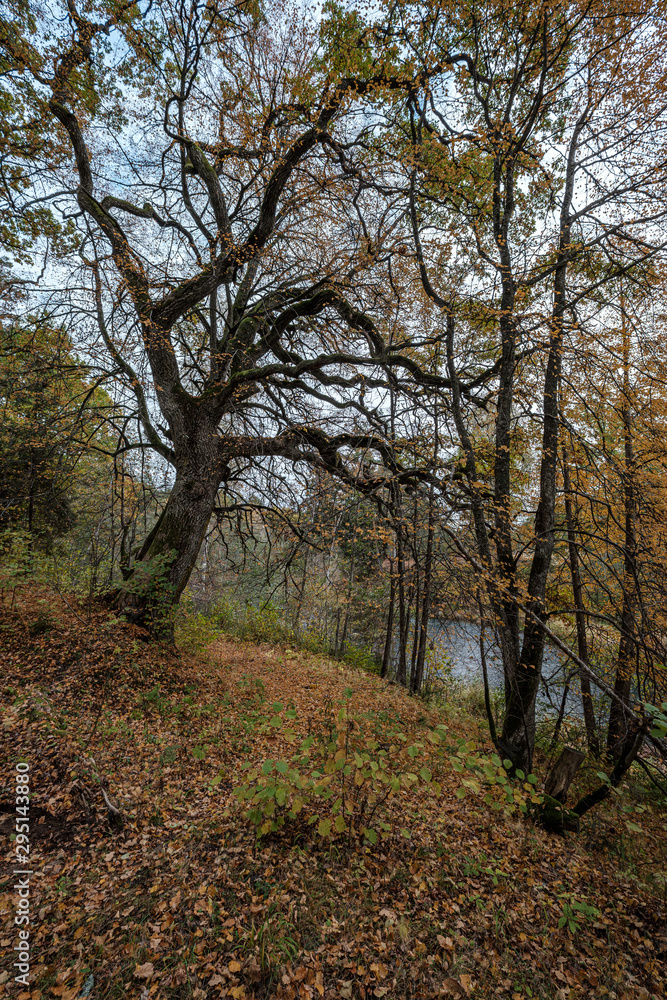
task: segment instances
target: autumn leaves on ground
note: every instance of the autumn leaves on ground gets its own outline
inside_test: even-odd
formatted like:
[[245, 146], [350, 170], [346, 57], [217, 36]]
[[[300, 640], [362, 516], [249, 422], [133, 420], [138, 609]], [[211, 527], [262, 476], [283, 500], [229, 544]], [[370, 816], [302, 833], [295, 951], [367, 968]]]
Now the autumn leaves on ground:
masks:
[[[546, 834], [529, 819], [505, 815], [502, 786], [485, 788], [454, 766], [464, 738], [483, 747], [484, 734], [475, 721], [426, 704], [374, 677], [306, 653], [219, 640], [197, 655], [147, 643], [137, 629], [50, 593], [34, 591], [6, 600], [2, 620], [2, 854], [0, 921], [0, 992], [21, 998], [237, 998], [582, 997], [659, 998], [667, 996], [667, 907], [646, 872], [664, 866], [665, 848], [660, 816], [647, 809], [639, 833], [630, 842], [616, 804], [588, 819], [580, 836]], [[27, 989], [14, 983], [14, 885], [15, 764], [30, 762], [31, 982]], [[261, 824], [279, 827], [257, 839]]]

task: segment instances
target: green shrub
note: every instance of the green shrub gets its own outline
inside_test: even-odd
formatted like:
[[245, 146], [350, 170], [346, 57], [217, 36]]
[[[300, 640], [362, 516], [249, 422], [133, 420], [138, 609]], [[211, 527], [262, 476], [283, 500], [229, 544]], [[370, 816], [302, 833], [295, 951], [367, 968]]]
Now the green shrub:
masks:
[[518, 812], [525, 814], [542, 803], [544, 797], [535, 790], [539, 779], [533, 774], [527, 775], [520, 769], [514, 772], [515, 780], [510, 779], [509, 772], [512, 766], [509, 760], [501, 761], [496, 753], [489, 756], [479, 753], [474, 742], [460, 739], [456, 755], [450, 756], [450, 761], [455, 771], [465, 775], [456, 794], [458, 798], [464, 798], [467, 789], [475, 794], [483, 794], [483, 802], [496, 811], [500, 811], [509, 816]]
[[199, 653], [208, 645], [220, 637], [222, 630], [216, 620], [209, 615], [193, 611], [191, 607], [186, 606], [179, 609], [175, 631], [177, 644], [186, 652], [193, 653]]
[[49, 559], [36, 545], [36, 540], [28, 531], [14, 530], [7, 530], [0, 534], [0, 598], [11, 592], [13, 601], [17, 587], [36, 584], [44, 584], [49, 582]]
[[347, 644], [340, 658], [354, 668], [368, 673], [379, 674], [380, 670], [380, 665], [376, 657], [370, 649], [357, 647]]
[[[296, 748], [287, 758], [244, 764], [245, 777], [234, 793], [259, 838], [289, 828], [312, 827], [320, 839], [360, 840], [374, 844], [396, 832], [390, 802], [397, 793], [421, 785], [437, 796], [442, 788], [434, 776], [444, 763], [446, 726], [440, 725], [426, 734], [425, 740], [410, 742], [400, 723], [386, 713], [350, 711], [346, 697], [334, 710], [329, 706], [320, 730], [299, 740], [290, 725], [296, 720], [296, 711], [274, 702], [271, 715], [256, 713], [255, 732], [275, 731]], [[457, 795], [462, 798], [469, 792], [481, 796], [484, 804], [507, 815], [525, 814], [543, 801], [536, 790], [537, 778], [517, 770], [515, 780], [509, 777], [510, 762], [480, 754], [474, 743], [458, 739], [455, 754], [449, 754], [449, 764], [462, 776]], [[402, 829], [401, 834], [409, 838], [409, 830]]]
[[245, 620], [241, 623], [240, 634], [241, 638], [255, 642], [265, 642], [274, 644], [293, 643], [295, 639], [295, 634], [292, 627], [285, 618], [281, 610], [269, 604], [259, 609], [249, 605], [246, 607]]
[[[269, 604], [258, 608], [248, 603], [243, 605], [229, 598], [223, 598], [207, 613], [195, 611], [191, 599], [186, 598], [179, 608], [176, 629], [178, 645], [188, 652], [199, 652], [221, 635], [226, 634], [245, 641], [275, 645], [287, 645], [316, 654], [336, 656], [325, 633], [316, 625], [295, 629], [282, 608]], [[339, 658], [353, 667], [371, 673], [379, 673], [379, 664], [371, 649], [346, 643], [345, 649]]]
[[[296, 745], [295, 751], [285, 759], [265, 761], [260, 765], [245, 764], [246, 778], [234, 792], [259, 837], [277, 832], [290, 825], [307, 824], [322, 839], [359, 840], [374, 844], [392, 834], [393, 826], [388, 803], [400, 789], [422, 784], [439, 793], [440, 787], [426, 763], [430, 749], [422, 742], [410, 743], [399, 723], [382, 712], [355, 713], [350, 711], [346, 700], [339, 703], [335, 712], [330, 709], [319, 732], [298, 741], [290, 725], [297, 717], [294, 709], [285, 710], [280, 702], [273, 705], [273, 716], [262, 719], [259, 729], [279, 731], [284, 739]], [[430, 733], [429, 738], [434, 745], [440, 744], [440, 734]], [[410, 832], [403, 828], [401, 834], [409, 838]]]
[[175, 550], [170, 550], [164, 553], [158, 553], [151, 557], [133, 563], [131, 576], [123, 584], [123, 592], [136, 596], [145, 606], [147, 618], [155, 635], [169, 636], [173, 628], [176, 610], [172, 602], [174, 587], [169, 578], [169, 571], [175, 556]]

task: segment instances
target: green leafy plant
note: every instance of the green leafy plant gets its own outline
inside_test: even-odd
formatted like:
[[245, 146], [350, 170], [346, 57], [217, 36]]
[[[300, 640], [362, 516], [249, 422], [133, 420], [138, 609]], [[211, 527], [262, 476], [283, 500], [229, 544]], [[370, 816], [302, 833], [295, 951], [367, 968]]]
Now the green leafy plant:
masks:
[[168, 746], [160, 755], [160, 763], [169, 765], [175, 762], [178, 758], [182, 749], [180, 745]]
[[63, 876], [56, 881], [56, 887], [58, 894], [62, 897], [67, 897], [74, 882], [73, 878], [67, 876]]
[[487, 863], [487, 857], [483, 852], [477, 857], [472, 857], [464, 856], [461, 863], [461, 873], [466, 877], [479, 877], [485, 875], [490, 876], [492, 883], [494, 887], [499, 886], [499, 878], [508, 878], [507, 873], [500, 868]]
[[199, 612], [194, 612], [190, 603], [183, 601], [178, 610], [175, 629], [175, 637], [179, 648], [189, 653], [199, 653], [207, 646], [219, 638], [223, 630], [218, 620], [212, 616]]
[[239, 691], [242, 701], [248, 704], [256, 707], [261, 705], [266, 701], [265, 688], [264, 682], [261, 678], [250, 675], [243, 675], [239, 684]]
[[185, 631], [204, 632], [207, 628], [219, 634], [224, 632], [245, 640], [256, 642], [266, 642], [274, 644], [296, 643], [295, 633], [283, 610], [271, 604], [266, 604], [258, 608], [248, 601], [243, 605], [228, 598], [222, 598], [207, 616], [202, 615], [196, 616], [198, 620], [192, 627], [188, 626]]
[[[314, 828], [317, 835], [326, 840], [337, 838], [365, 841], [372, 844], [391, 835], [393, 828], [387, 804], [399, 790], [421, 784], [440, 792], [440, 787], [426, 763], [428, 752], [424, 742], [410, 743], [400, 726], [385, 713], [349, 711], [348, 701], [350, 690], [334, 712], [330, 706], [320, 730], [299, 741], [290, 726], [296, 719], [296, 711], [273, 703], [273, 714], [259, 722], [260, 731], [273, 729], [298, 748], [286, 759], [266, 760], [259, 765], [246, 764], [246, 779], [234, 792], [259, 837], [279, 831], [289, 824], [301, 823]], [[441, 741], [439, 736], [431, 733], [435, 745]]]
[[295, 929], [282, 913], [272, 913], [257, 926], [252, 928], [248, 940], [248, 950], [258, 954], [259, 963], [263, 973], [270, 973], [273, 968], [294, 960], [298, 954], [299, 948]]
[[558, 921], [558, 928], [562, 930], [566, 925], [571, 934], [576, 934], [581, 928], [585, 921], [594, 920], [600, 917], [601, 913], [597, 908], [577, 899], [569, 893], [564, 893], [559, 896], [561, 903], [562, 914]]
[[647, 703], [643, 705], [644, 710], [649, 716], [651, 720], [652, 726], [650, 730], [650, 736], [661, 739], [667, 738], [667, 702], [662, 702], [659, 708]]
[[37, 583], [44, 583], [48, 581], [48, 559], [35, 545], [34, 538], [28, 531], [18, 530], [4, 530], [0, 536], [0, 599], [4, 599], [7, 594], [11, 593], [13, 605], [18, 588]]
[[464, 798], [467, 791], [483, 796], [483, 801], [495, 811], [501, 811], [506, 815], [512, 815], [518, 812], [525, 814], [542, 803], [543, 797], [537, 790], [538, 778], [532, 774], [527, 775], [520, 769], [514, 771], [514, 777], [510, 778], [511, 762], [507, 760], [502, 761], [497, 754], [487, 755], [480, 754], [474, 742], [459, 739], [456, 755], [450, 756], [450, 762], [455, 771], [463, 775], [460, 786], [456, 793], [458, 798]]
[[172, 629], [175, 611], [172, 601], [174, 586], [169, 579], [169, 571], [175, 555], [174, 549], [139, 562], [135, 562], [132, 567], [132, 575], [123, 583], [123, 591], [127, 594], [136, 596], [145, 604], [147, 615], [153, 632], [157, 635], [169, 635]]
[[155, 687], [146, 692], [142, 692], [139, 697], [141, 711], [153, 711], [160, 715], [164, 715], [168, 712], [169, 706], [169, 702], [162, 692], [159, 682]]

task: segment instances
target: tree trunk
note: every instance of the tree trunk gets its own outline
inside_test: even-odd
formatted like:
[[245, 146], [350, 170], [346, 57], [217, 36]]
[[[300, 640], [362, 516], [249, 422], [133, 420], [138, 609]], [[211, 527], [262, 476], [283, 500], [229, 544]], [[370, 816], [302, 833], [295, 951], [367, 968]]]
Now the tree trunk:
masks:
[[336, 655], [343, 657], [349, 624], [350, 611], [352, 591], [354, 576], [356, 548], [353, 545], [349, 570], [347, 591], [346, 596], [345, 613], [342, 633], [339, 644], [336, 650]]
[[519, 662], [513, 674], [506, 678], [505, 689], [505, 713], [503, 719], [502, 733], [498, 741], [498, 747], [515, 768], [520, 768], [527, 772], [531, 772], [535, 733], [535, 709], [541, 669], [541, 662], [538, 667]]
[[568, 672], [565, 676], [565, 682], [560, 704], [559, 710], [550, 745], [550, 750], [553, 750], [557, 744], [565, 715], [565, 713], [572, 675], [572, 672]]
[[404, 546], [403, 525], [400, 519], [400, 506], [398, 512], [399, 517], [396, 534], [397, 542], [398, 601], [399, 619], [399, 641], [397, 679], [398, 683], [405, 687], [407, 676], [407, 661], [408, 619], [409, 611], [406, 607]]
[[[631, 699], [631, 679], [635, 655], [635, 624], [634, 619], [637, 602], [635, 574], [636, 551], [637, 547], [635, 524], [635, 467], [632, 420], [630, 402], [629, 359], [629, 338], [626, 321], [623, 295], [621, 294], [622, 331], [623, 335], [623, 398], [621, 414], [624, 433], [624, 463], [623, 480], [625, 535], [624, 544], [624, 574], [622, 614], [617, 669], [614, 687], [615, 693], [626, 703]], [[622, 705], [613, 700], [610, 709], [607, 749], [612, 759], [617, 760], [623, 755], [625, 742], [632, 739]]]
[[545, 643], [545, 635], [539, 624], [547, 619], [545, 603], [546, 587], [555, 541], [554, 532], [559, 423], [558, 392], [561, 362], [565, 266], [561, 266], [556, 272], [555, 285], [555, 299], [550, 348], [543, 390], [544, 419], [540, 473], [540, 495], [535, 518], [535, 545], [528, 587], [530, 610], [535, 617], [530, 617], [525, 621], [522, 647], [519, 661], [513, 674], [506, 668], [506, 712], [503, 725], [502, 740], [512, 746], [513, 752], [505, 751], [512, 762], [526, 771], [531, 771], [535, 733], [535, 704], [540, 681]]
[[424, 587], [422, 599], [421, 616], [417, 662], [413, 680], [412, 689], [415, 694], [420, 691], [423, 682], [426, 645], [430, 612], [433, 553], [434, 521], [434, 492], [432, 484], [429, 491], [429, 505], [426, 554], [424, 568]]
[[393, 642], [394, 616], [395, 602], [395, 578], [393, 570], [393, 559], [390, 558], [390, 589], [389, 604], [387, 616], [385, 642], [380, 676], [384, 678], [388, 675], [391, 659], [391, 653]]
[[608, 776], [608, 780], [580, 799], [573, 809], [578, 816], [582, 816], [595, 806], [606, 799], [610, 794], [612, 789], [617, 787], [639, 753], [645, 738], [645, 729], [635, 729], [632, 733], [630, 738], [623, 741], [620, 754], [616, 760], [612, 773]]
[[[413, 502], [413, 517], [411, 546], [413, 563], [414, 617], [411, 655], [410, 676], [409, 685], [411, 692], [415, 693], [418, 689], [416, 676], [421, 616], [420, 608], [421, 604], [421, 569], [419, 557], [419, 531], [418, 516], [419, 512], [418, 495], [415, 494]], [[417, 459], [415, 454], [415, 464]]]
[[495, 747], [499, 750], [496, 722], [494, 717], [491, 703], [489, 682], [485, 648], [485, 626], [486, 624], [483, 605], [480, 592], [478, 595], [478, 604], [480, 616], [480, 626], [479, 641], [480, 659], [482, 670], [484, 693], [485, 707], [491, 740]]
[[222, 472], [216, 428], [208, 421], [198, 419], [176, 457], [176, 478], [164, 508], [133, 561], [128, 574], [116, 596], [115, 605], [133, 621], [143, 625], [156, 634], [171, 635], [171, 609], [178, 601], [190, 577], [214, 508]]
[[413, 693], [417, 691], [416, 682], [417, 658], [419, 643], [419, 635], [421, 616], [420, 610], [421, 600], [421, 575], [419, 563], [417, 558], [418, 554], [415, 534], [413, 553], [413, 560], [415, 564], [413, 568], [414, 584], [414, 620], [412, 632], [412, 643], [409, 687]]
[[[572, 494], [567, 451], [564, 445], [562, 451], [564, 495], [569, 558], [575, 609], [577, 636], [577, 649], [580, 660], [588, 666], [588, 655], [585, 612], [578, 551], [575, 530], [575, 520], [572, 507]], [[600, 746], [593, 706], [590, 680], [580, 669], [579, 676], [583, 712], [589, 749], [594, 756], [599, 756]]]
[[307, 544], [304, 550], [304, 560], [303, 571], [300, 585], [298, 589], [298, 596], [295, 610], [293, 618], [293, 629], [295, 633], [299, 630], [300, 626], [301, 613], [305, 599], [307, 580], [308, 558], [309, 550]]
[[569, 788], [575, 776], [585, 757], [583, 753], [571, 747], [565, 747], [557, 761], [551, 770], [545, 782], [545, 793], [561, 803], [565, 803]]
[[[506, 673], [506, 714], [503, 726], [502, 740], [513, 748], [515, 756], [507, 750], [507, 756], [525, 770], [531, 770], [535, 732], [535, 703], [540, 680], [545, 643], [545, 634], [540, 626], [547, 621], [546, 588], [555, 542], [555, 517], [560, 411], [558, 398], [563, 344], [563, 324], [567, 303], [566, 278], [569, 258], [572, 223], [571, 212], [577, 161], [578, 139], [589, 115], [586, 107], [579, 119], [570, 141], [560, 217], [560, 232], [557, 264], [554, 271], [553, 301], [549, 350], [542, 395], [543, 403], [543, 427], [540, 472], [540, 493], [535, 519], [535, 544], [528, 587], [530, 616], [526, 618], [520, 658], [515, 672]], [[496, 517], [499, 508], [496, 499]]]

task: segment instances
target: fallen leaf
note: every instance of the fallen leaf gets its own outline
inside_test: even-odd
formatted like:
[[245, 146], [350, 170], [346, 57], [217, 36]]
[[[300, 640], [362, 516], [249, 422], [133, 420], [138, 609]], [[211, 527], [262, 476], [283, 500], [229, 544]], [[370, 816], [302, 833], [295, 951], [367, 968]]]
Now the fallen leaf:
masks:
[[257, 962], [253, 958], [247, 966], [246, 971], [251, 981], [256, 983], [260, 981], [262, 977], [262, 972], [261, 968]]
[[456, 980], [452, 978], [446, 978], [441, 985], [441, 991], [445, 996], [462, 997], [465, 995], [465, 991], [462, 985]]
[[154, 967], [152, 963], [147, 962], [142, 965], [137, 965], [133, 974], [134, 978], [150, 980], [154, 974]]

